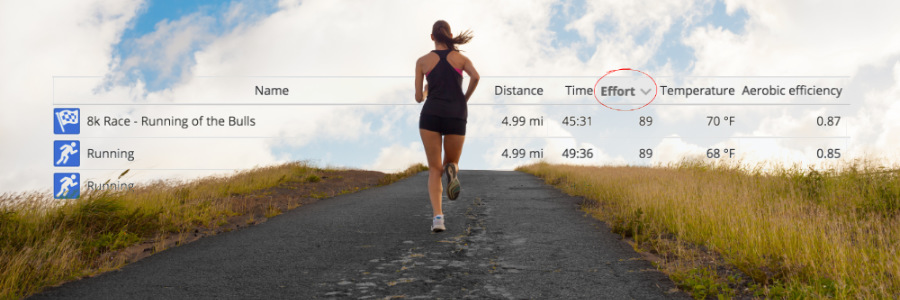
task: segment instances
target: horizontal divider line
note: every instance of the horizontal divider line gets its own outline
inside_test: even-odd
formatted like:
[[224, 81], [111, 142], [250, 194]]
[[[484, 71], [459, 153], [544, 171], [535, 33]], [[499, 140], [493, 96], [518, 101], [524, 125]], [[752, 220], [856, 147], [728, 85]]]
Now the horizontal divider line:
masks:
[[[290, 75], [280, 76], [276, 75], [270, 76], [243, 76], [239, 75], [231, 76], [225, 75], [223, 76], [190, 76], [193, 78], [414, 78], [414, 76], [408, 75]], [[754, 76], [746, 76], [724, 75], [719, 76], [687, 75], [683, 76], [665, 75], [651, 76], [654, 78], [851, 78], [851, 76], [816, 76], [794, 75], [776, 75], [768, 76], [764, 75]], [[599, 78], [605, 74], [598, 74], [596, 75], [574, 75], [570, 76], [562, 75], [534, 75], [530, 76], [514, 75], [481, 75], [480, 78]], [[55, 75], [51, 78], [102, 78], [105, 76], [73, 75]], [[605, 77], [619, 77], [624, 78], [633, 77], [642, 78], [642, 76], [623, 76], [611, 75]]]
[[[423, 104], [417, 103], [130, 103], [81, 103], [83, 104], [72, 103], [60, 104], [54, 103], [53, 106], [252, 106], [256, 105], [261, 106], [417, 106]], [[655, 103], [647, 106], [758, 106], [848, 106], [852, 104], [848, 103]], [[501, 106], [505, 105], [514, 106], [572, 106], [601, 105], [597, 103], [469, 103], [468, 106]], [[645, 102], [640, 104], [606, 104], [610, 106], [642, 106], [647, 104]]]
[[[695, 139], [699, 138], [708, 139], [764, 139], [768, 138], [779, 139], [848, 139], [852, 137], [848, 136], [748, 136], [726, 137], [719, 136], [705, 137], [698, 136], [670, 137], [645, 137], [623, 136], [625, 137], [613, 136], [604, 137], [602, 136], [591, 136], [591, 138], [608, 139]], [[163, 136], [155, 137], [149, 136], [133, 137], [101, 137], [79, 136], [74, 136], [70, 138], [89, 139], [179, 139], [183, 138], [192, 139], [229, 139], [233, 138], [238, 139], [298, 139], [302, 137], [265, 137], [243, 136], [230, 137], [226, 136], [222, 137], [214, 136]], [[504, 136], [477, 136], [467, 135], [466, 138], [487, 139], [567, 139], [582, 138], [575, 136], [520, 136], [516, 137]]]
[[[625, 137], [609, 136], [611, 137], [591, 136], [591, 138], [604, 139], [765, 139], [769, 138], [774, 139], [849, 139], [849, 136], [815, 137], [789, 136], [769, 136], [747, 137], [723, 137], [719, 136], [707, 137], [690, 136], [680, 137], [635, 137], [631, 136]], [[536, 137], [496, 137], [466, 136], [467, 139], [471, 138], [480, 139], [571, 139], [580, 138], [582, 137], [562, 136]]]
[[164, 170], [169, 171], [224, 171], [243, 170], [247, 168], [220, 169], [202, 169], [204, 168], [196, 169], [174, 168], [173, 169], [161, 168], [140, 168], [142, 169], [124, 167], [122, 168], [108, 168], [110, 169], [102, 168], [95, 168], [89, 169], [81, 168], [77, 167], [67, 168], [58, 167], [58, 170], [86, 171], [122, 171], [126, 169], [133, 171], [160, 171]]

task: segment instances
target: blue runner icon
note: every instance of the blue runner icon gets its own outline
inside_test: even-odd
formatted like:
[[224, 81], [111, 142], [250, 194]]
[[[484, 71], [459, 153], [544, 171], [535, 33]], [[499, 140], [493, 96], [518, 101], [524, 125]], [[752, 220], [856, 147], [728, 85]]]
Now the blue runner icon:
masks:
[[80, 166], [80, 143], [76, 140], [56, 140], [54, 143], [54, 166], [59, 167], [75, 167]]
[[55, 199], [77, 199], [80, 195], [79, 183], [81, 179], [79, 173], [54, 173], [54, 187], [53, 191]]

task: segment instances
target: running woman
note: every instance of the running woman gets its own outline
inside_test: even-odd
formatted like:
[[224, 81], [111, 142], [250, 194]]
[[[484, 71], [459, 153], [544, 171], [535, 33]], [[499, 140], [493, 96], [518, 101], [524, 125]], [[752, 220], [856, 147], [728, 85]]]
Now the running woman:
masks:
[[[455, 200], [460, 194], [460, 183], [457, 177], [459, 170], [458, 164], [465, 138], [467, 114], [467, 102], [473, 93], [480, 78], [471, 61], [459, 52], [456, 45], [468, 43], [472, 37], [471, 32], [467, 30], [454, 37], [447, 22], [442, 19], [433, 24], [431, 38], [434, 42], [435, 50], [419, 58], [416, 63], [415, 80], [415, 100], [420, 103], [425, 100], [420, 116], [419, 124], [420, 134], [425, 150], [429, 167], [428, 191], [433, 211], [433, 223], [431, 228], [433, 232], [440, 232], [445, 230], [442, 208], [442, 174], [447, 173], [447, 195], [450, 200]], [[462, 75], [464, 71], [470, 78], [466, 93], [462, 93]], [[423, 91], [423, 78], [428, 81]], [[442, 148], [444, 152], [443, 161], [441, 156]]]

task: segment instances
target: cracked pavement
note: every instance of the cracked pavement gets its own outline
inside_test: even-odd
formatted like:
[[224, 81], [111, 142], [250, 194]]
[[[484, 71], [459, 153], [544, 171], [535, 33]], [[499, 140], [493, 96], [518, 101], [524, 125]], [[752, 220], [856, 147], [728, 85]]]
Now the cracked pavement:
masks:
[[250, 298], [435, 299], [485, 298], [490, 299], [688, 299], [687, 295], [677, 289], [668, 277], [654, 268], [604, 224], [578, 209], [583, 199], [566, 195], [531, 175], [509, 171], [462, 171], [459, 176], [462, 184], [461, 197], [455, 201], [443, 200], [447, 232], [430, 233], [431, 217], [426, 188], [427, 171], [389, 185], [335, 197], [300, 207], [255, 226], [206, 238], [161, 252], [112, 272], [50, 288], [33, 299], [77, 298], [82, 299], [246, 299]]

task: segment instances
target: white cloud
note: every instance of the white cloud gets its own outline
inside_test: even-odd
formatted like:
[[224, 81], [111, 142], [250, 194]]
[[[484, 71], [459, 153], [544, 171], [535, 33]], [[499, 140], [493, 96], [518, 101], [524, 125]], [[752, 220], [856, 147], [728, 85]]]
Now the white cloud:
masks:
[[665, 165], [679, 162], [685, 158], [693, 159], [694, 158], [702, 158], [705, 150], [703, 147], [695, 144], [686, 142], [677, 135], [670, 135], [653, 148], [653, 156], [651, 160], [654, 165]]
[[[893, 86], [886, 90], [873, 93], [867, 96], [867, 109], [859, 113], [858, 117], [856, 121], [864, 122], [868, 121], [871, 126], [859, 126], [854, 128], [854, 132], [858, 134], [870, 129], [875, 129], [869, 133], [877, 134], [877, 138], [874, 143], [874, 149], [865, 149], [868, 147], [859, 147], [864, 151], [873, 151], [874, 156], [889, 157], [895, 158], [894, 163], [900, 162], [900, 150], [900, 122], [896, 119], [900, 114], [900, 102], [896, 101], [900, 98], [900, 61], [896, 61], [893, 66], [892, 71]], [[881, 103], [875, 104], [876, 101]]]
[[49, 189], [51, 166], [52, 125], [51, 121], [52, 77], [60, 75], [94, 75], [107, 73], [113, 45], [117, 43], [127, 24], [134, 16], [141, 1], [99, 0], [95, 1], [53, 1], [43, 2], [7, 1], [0, 3], [0, 43], [3, 45], [0, 60], [0, 99], [4, 108], [0, 111], [0, 135], [3, 145], [0, 149], [0, 163], [4, 168], [0, 180], [0, 190], [9, 191], [28, 189]]
[[[595, 51], [588, 63], [598, 72], [626, 67], [636, 68], [646, 65], [659, 49], [665, 33], [671, 29], [680, 18], [688, 22], [701, 12], [704, 1], [681, 0], [677, 1], [587, 1], [584, 15], [566, 26], [566, 29], [575, 30], [584, 38], [587, 45], [595, 45]], [[660, 74], [670, 74], [668, 67], [663, 67], [659, 70], [645, 70]], [[646, 36], [647, 40], [642, 43], [637, 42], [637, 36]]]
[[[811, 157], [818, 148], [843, 146], [847, 158], [867, 157], [898, 163], [897, 146], [893, 138], [898, 122], [889, 117], [891, 112], [900, 112], [900, 107], [896, 103], [900, 82], [895, 71], [888, 70], [883, 74], [867, 74], [862, 72], [886, 70], [883, 66], [897, 66], [900, 50], [900, 41], [887, 34], [900, 30], [900, 20], [893, 16], [900, 8], [900, 3], [880, 1], [830, 2], [812, 1], [754, 1], [726, 0], [728, 13], [742, 7], [747, 10], [749, 17], [742, 35], [710, 26], [694, 28], [683, 42], [694, 48], [696, 59], [693, 75], [760, 75], [853, 76], [847, 80], [840, 80], [845, 92], [840, 101], [851, 105], [845, 109], [810, 108], [801, 113], [796, 109], [769, 109], [765, 112], [757, 110], [752, 114], [759, 124], [753, 135], [789, 135], [850, 136], [850, 140], [831, 140], [815, 143], [808, 140], [785, 140], [766, 148], [763, 141], [753, 145], [761, 156], [749, 160], [771, 160], [815, 166], [823, 161]], [[842, 115], [844, 125], [827, 133], [813, 123], [817, 115]], [[805, 79], [811, 84], [823, 84], [828, 79]], [[798, 97], [782, 97], [795, 101]]]
[[373, 164], [364, 167], [365, 169], [382, 171], [387, 172], [394, 172], [402, 170], [414, 164], [419, 163], [425, 164], [427, 165], [425, 152], [422, 144], [413, 142], [406, 146], [398, 145], [393, 145], [381, 148], [378, 156]]
[[[147, 82], [139, 81], [113, 87], [107, 94], [118, 102], [145, 101], [157, 103], [247, 101], [238, 82], [202, 80], [200, 76], [411, 76], [414, 60], [431, 49], [430, 27], [437, 18], [449, 21], [455, 32], [472, 28], [476, 37], [463, 48], [483, 76], [522, 75], [599, 75], [610, 69], [643, 66], [659, 54], [664, 34], [685, 24], [690, 26], [709, 8], [710, 1], [588, 1], [583, 15], [565, 27], [578, 32], [586, 41], [557, 49], [551, 46], [552, 34], [547, 28], [553, 1], [467, 1], [455, 4], [401, 1], [347, 3], [331, 1], [280, 1], [280, 10], [264, 18], [242, 21], [254, 13], [246, 2], [234, 2], [224, 12], [224, 23], [237, 25], [221, 36], [212, 35], [212, 18], [198, 13], [158, 24], [156, 31], [131, 42], [136, 54], [116, 60], [111, 50], [141, 5], [139, 1], [110, 1], [45, 3], [3, 2], [0, 7], [0, 40], [4, 46], [0, 58], [0, 94], [4, 107], [0, 121], [0, 135], [6, 147], [0, 147], [0, 163], [12, 167], [0, 176], [2, 190], [46, 187], [51, 171], [49, 167], [49, 118], [52, 75], [108, 75], [119, 80], [136, 68], [160, 71], [162, 79], [184, 77], [168, 88], [145, 95]], [[859, 147], [886, 154], [896, 153], [900, 128], [890, 116], [900, 112], [900, 74], [897, 68], [900, 39], [867, 32], [897, 33], [900, 23], [891, 14], [900, 4], [869, 1], [858, 3], [836, 3], [728, 0], [728, 13], [744, 7], [750, 16], [745, 29], [739, 34], [709, 26], [688, 29], [684, 42], [695, 50], [694, 75], [856, 75], [866, 65], [896, 65], [885, 80], [887, 88], [871, 90], [858, 81], [847, 87], [854, 117], [846, 117], [848, 133]], [[192, 140], [177, 148], [172, 141], [92, 140], [99, 148], [135, 145], [155, 158], [138, 164], [147, 168], [190, 166], [243, 168], [283, 161], [290, 156], [271, 154], [274, 147], [302, 147], [325, 141], [357, 141], [368, 138], [382, 140], [374, 148], [359, 151], [378, 151], [378, 157], [365, 167], [394, 170], [424, 160], [415, 125], [419, 107], [341, 106], [246, 106], [134, 107], [90, 107], [89, 111], [136, 116], [253, 115], [260, 121], [254, 128], [170, 130], [93, 131], [99, 135], [251, 136], [258, 138]], [[594, 135], [559, 125], [559, 108], [531, 106], [470, 106], [470, 136], [466, 148], [484, 152], [463, 154], [478, 159], [478, 168], [511, 168], [524, 162], [498, 158], [501, 149], [525, 147], [544, 150], [549, 160], [562, 161], [558, 153], [568, 147], [595, 148], [593, 164], [623, 164], [626, 160], [600, 137], [628, 126], [602, 123], [609, 112], [566, 107], [574, 112], [597, 115]], [[412, 103], [412, 80], [402, 78], [395, 81], [343, 84], [298, 80], [302, 84], [328, 87], [324, 91], [288, 101], [394, 103]], [[821, 110], [813, 109], [800, 114], [760, 107], [745, 110], [740, 120], [760, 123], [737, 134], [805, 134], [818, 130], [808, 120]], [[656, 147], [654, 162], [676, 161], [681, 155], [701, 153], [710, 146], [727, 146], [727, 142], [702, 145], [666, 138]], [[743, 153], [779, 153], [785, 160], [807, 159], [810, 146], [766, 141], [744, 147]], [[658, 124], [693, 122], [702, 117], [706, 108], [658, 107]], [[547, 126], [512, 130], [498, 126], [498, 115], [545, 116]], [[586, 45], [595, 52], [586, 63], [578, 60], [575, 50]], [[195, 173], [137, 172], [135, 176], [191, 176]], [[674, 70], [668, 63], [648, 73], [669, 76]], [[561, 137], [513, 141], [507, 138], [516, 135]], [[327, 150], [314, 158], [342, 161]], [[486, 77], [478, 91], [488, 96], [491, 88]], [[188, 155], [170, 155], [176, 148]], [[269, 83], [287, 79], [257, 79]], [[209, 149], [202, 153], [189, 147]], [[637, 36], [648, 37], [642, 44]]]
[[749, 15], [744, 34], [737, 35], [719, 28], [705, 27], [696, 28], [684, 41], [696, 50], [697, 59], [694, 75], [744, 75], [748, 74], [769, 75], [835, 75], [839, 76], [852, 75], [860, 66], [881, 63], [887, 58], [897, 54], [900, 49], [900, 39], [892, 38], [887, 34], [900, 31], [900, 23], [894, 13], [900, 9], [900, 2], [884, 1], [779, 1], [775, 0], [755, 1], [734, 0], [727, 2], [729, 11], [742, 7], [746, 9]]
[[132, 51], [119, 65], [119, 72], [127, 74], [141, 70], [145, 72], [151, 71], [155, 73], [154, 83], [178, 80], [192, 63], [192, 51], [216, 37], [210, 32], [215, 22], [215, 18], [198, 13], [194, 13], [175, 20], [163, 20], [155, 25], [155, 30], [135, 40], [131, 41], [128, 48]]

